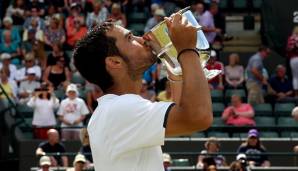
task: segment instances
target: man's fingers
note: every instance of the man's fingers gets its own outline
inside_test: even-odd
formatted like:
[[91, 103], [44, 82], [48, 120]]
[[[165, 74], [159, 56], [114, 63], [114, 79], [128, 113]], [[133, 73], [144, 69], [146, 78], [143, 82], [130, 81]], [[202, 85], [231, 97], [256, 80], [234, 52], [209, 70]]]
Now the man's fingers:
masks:
[[171, 20], [171, 18], [166, 17], [164, 18], [166, 23], [166, 24], [168, 28], [170, 28], [172, 23]]
[[182, 18], [182, 15], [178, 13], [177, 13], [172, 17], [173, 19], [172, 23], [173, 22], [175, 24], [180, 23]]

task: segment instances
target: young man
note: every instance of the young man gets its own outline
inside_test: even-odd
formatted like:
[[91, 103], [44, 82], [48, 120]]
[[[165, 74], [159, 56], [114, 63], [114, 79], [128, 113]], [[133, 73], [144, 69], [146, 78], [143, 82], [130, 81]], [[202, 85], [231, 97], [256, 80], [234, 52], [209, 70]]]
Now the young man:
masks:
[[179, 59], [183, 72], [183, 77], [179, 77], [171, 75], [168, 77], [172, 80], [173, 96], [175, 103], [169, 102], [152, 102], [143, 98], [139, 95], [142, 85], [142, 78], [143, 72], [149, 68], [157, 59], [153, 55], [150, 47], [146, 46], [144, 38], [135, 36], [129, 31], [122, 27], [107, 23], [89, 32], [86, 37], [79, 42], [74, 52], [74, 57], [75, 65], [78, 70], [88, 81], [96, 84], [101, 87], [105, 95], [98, 99], [98, 105], [91, 118], [88, 125], [88, 131], [90, 138], [90, 143], [95, 166], [95, 170], [108, 170], [113, 171], [120, 170], [124, 171], [135, 170], [145, 170], [164, 171], [163, 164], [161, 147], [164, 143], [165, 136], [174, 136], [188, 134], [201, 130], [207, 129], [212, 123], [212, 114], [210, 94], [208, 84], [203, 72], [199, 61], [199, 57], [195, 50], [196, 42], [196, 34], [197, 30], [184, 20], [180, 14], [175, 14], [171, 19], [167, 19], [171, 39], [179, 54]]

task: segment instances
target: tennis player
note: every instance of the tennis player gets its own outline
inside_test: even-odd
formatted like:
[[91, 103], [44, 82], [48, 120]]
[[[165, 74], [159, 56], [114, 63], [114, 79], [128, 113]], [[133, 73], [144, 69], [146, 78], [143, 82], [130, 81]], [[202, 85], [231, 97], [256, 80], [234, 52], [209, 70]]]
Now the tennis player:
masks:
[[212, 124], [212, 112], [210, 94], [207, 81], [203, 73], [199, 60], [199, 56], [195, 49], [196, 43], [196, 29], [184, 20], [180, 14], [176, 14], [170, 18], [166, 18], [170, 36], [173, 44], [179, 53], [178, 59], [182, 67], [183, 77], [178, 77], [173, 75], [169, 75], [170, 80], [175, 102], [152, 102], [143, 98], [139, 95], [142, 85], [142, 73], [158, 60], [152, 53], [150, 47], [146, 46], [143, 38], [135, 36], [128, 30], [120, 26], [115, 25], [111, 23], [106, 23], [89, 32], [77, 45], [74, 52], [74, 57], [75, 65], [79, 72], [89, 81], [101, 87], [105, 95], [98, 99], [98, 105], [91, 118], [88, 125], [88, 129], [92, 154], [96, 171], [163, 171], [163, 164], [161, 146], [164, 142], [166, 136], [175, 136], [188, 134], [206, 129]]

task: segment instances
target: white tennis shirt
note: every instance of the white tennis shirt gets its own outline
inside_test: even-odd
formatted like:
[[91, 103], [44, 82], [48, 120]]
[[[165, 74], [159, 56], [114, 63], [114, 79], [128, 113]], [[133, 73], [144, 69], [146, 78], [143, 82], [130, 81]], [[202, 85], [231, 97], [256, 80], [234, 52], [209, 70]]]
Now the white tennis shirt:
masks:
[[134, 94], [128, 94], [119, 96], [112, 94], [108, 94], [98, 98], [98, 105], [91, 118], [88, 125], [88, 131], [93, 159], [96, 171], [164, 171], [163, 164], [161, 147], [160, 146], [164, 144], [165, 133], [164, 122], [166, 114], [169, 110], [172, 103], [170, 102], [152, 102]]

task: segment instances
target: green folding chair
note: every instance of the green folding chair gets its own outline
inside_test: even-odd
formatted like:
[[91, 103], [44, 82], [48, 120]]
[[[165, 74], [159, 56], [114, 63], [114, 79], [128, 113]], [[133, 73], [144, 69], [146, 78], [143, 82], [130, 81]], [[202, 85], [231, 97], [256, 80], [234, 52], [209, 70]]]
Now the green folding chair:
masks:
[[255, 117], [256, 125], [259, 126], [275, 126], [275, 118], [273, 117]]
[[292, 109], [296, 106], [295, 105], [294, 103], [276, 103], [275, 105], [275, 109], [274, 114], [277, 116], [291, 116]]
[[223, 91], [221, 90], [212, 90], [211, 93], [212, 102], [222, 102], [223, 100]]
[[223, 103], [212, 103], [212, 107], [214, 116], [221, 116], [222, 112], [224, 111], [225, 107]]
[[255, 116], [273, 116], [273, 112], [271, 104], [265, 103], [263, 104], [258, 104], [253, 106], [255, 112]]

